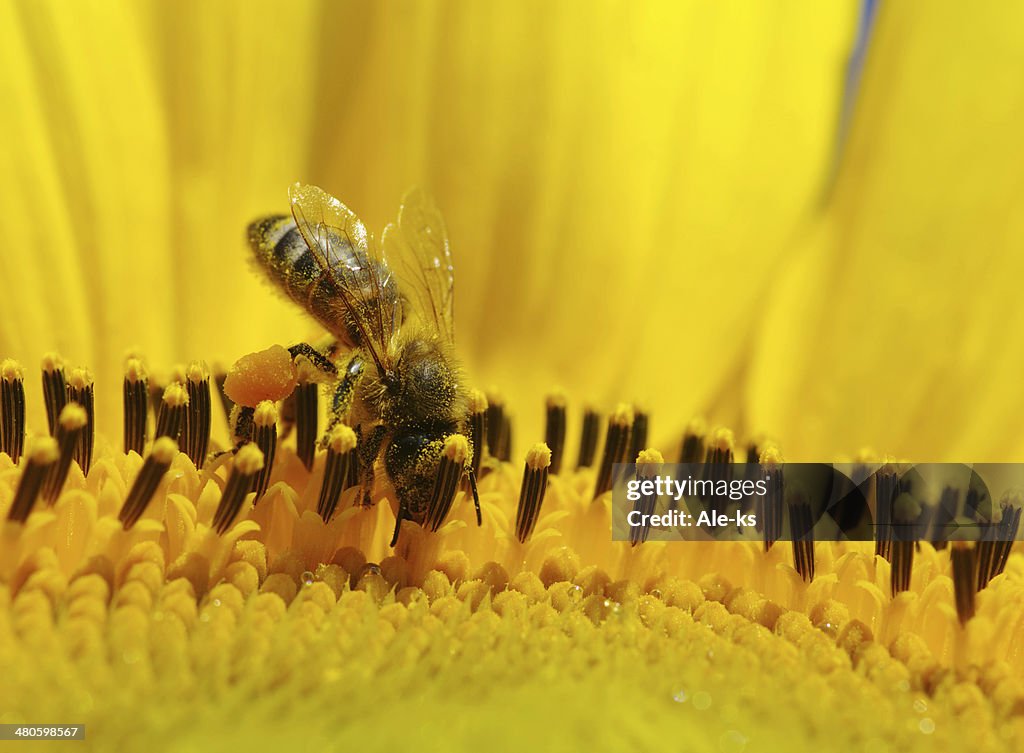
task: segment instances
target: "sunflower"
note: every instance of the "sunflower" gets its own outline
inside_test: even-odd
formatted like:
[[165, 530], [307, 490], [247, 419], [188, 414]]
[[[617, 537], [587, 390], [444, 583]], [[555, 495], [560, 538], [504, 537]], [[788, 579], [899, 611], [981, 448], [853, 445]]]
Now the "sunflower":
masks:
[[[974, 744], [984, 750], [1012, 749], [1021, 742], [1021, 558], [1017, 552], [966, 608], [960, 557], [974, 549], [922, 546], [905, 589], [892, 588], [892, 563], [866, 545], [819, 542], [810, 552], [738, 543], [613, 543], [602, 462], [615, 447], [706, 447], [714, 458], [742, 455], [734, 437], [776, 436], [788, 459], [827, 460], [869, 446], [916, 460], [1013, 460], [1020, 352], [1011, 294], [1020, 236], [1014, 144], [1021, 99], [1018, 11], [994, 3], [965, 18], [956, 5], [786, 4], [740, 9], [714, 4], [224, 2], [216, 3], [0, 3], [0, 73], [7, 99], [0, 173], [7, 189], [5, 315], [0, 320], [4, 427], [0, 477], [0, 724], [84, 723], [94, 749], [345, 748], [646, 749], [680, 744], [699, 750], [924, 748]], [[398, 198], [414, 183], [428, 188], [444, 212], [456, 256], [458, 349], [477, 387], [474, 409], [513, 434], [482, 442], [481, 526], [465, 493], [435, 532], [408, 523], [391, 549], [392, 506], [359, 507], [354, 486], [325, 508], [322, 488], [340, 480], [354, 439], [339, 428], [311, 455], [274, 401], [259, 406], [253, 444], [205, 462], [208, 421], [215, 451], [230, 444], [215, 377], [243, 355], [317, 336], [307, 316], [274, 297], [248, 269], [243, 230], [252, 218], [282, 209], [294, 180], [324, 185], [377, 230], [394, 217]], [[697, 414], [734, 430], [702, 430]]]

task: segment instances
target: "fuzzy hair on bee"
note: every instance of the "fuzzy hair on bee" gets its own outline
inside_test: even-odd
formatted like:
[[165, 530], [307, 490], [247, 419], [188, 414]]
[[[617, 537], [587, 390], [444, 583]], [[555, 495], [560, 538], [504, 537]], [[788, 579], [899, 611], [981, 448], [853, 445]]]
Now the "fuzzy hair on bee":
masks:
[[248, 238], [257, 264], [278, 289], [308, 312], [336, 340], [327, 355], [302, 344], [290, 348], [293, 356], [304, 355], [333, 379], [334, 389], [328, 433], [341, 421], [356, 432], [362, 504], [370, 504], [376, 464], [380, 458], [398, 498], [393, 546], [406, 519], [435, 531], [441, 525], [465, 474], [469, 474], [479, 525], [481, 518], [472, 465], [473, 446], [466, 438], [470, 395], [454, 349], [454, 268], [444, 223], [436, 207], [418, 190], [409, 191], [403, 201], [397, 222], [387, 226], [378, 244], [355, 214], [338, 200], [315, 186], [296, 184], [290, 190], [292, 216], [275, 215], [256, 220], [249, 227]]

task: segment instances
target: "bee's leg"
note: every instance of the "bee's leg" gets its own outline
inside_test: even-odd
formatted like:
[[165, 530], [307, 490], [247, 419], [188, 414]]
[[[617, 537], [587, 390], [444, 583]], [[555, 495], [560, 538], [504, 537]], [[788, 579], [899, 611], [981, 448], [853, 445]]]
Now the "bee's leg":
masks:
[[[305, 358], [312, 366], [318, 372], [333, 380], [337, 374], [337, 368], [331, 359], [333, 352], [329, 350], [327, 354], [307, 343], [303, 342], [291, 346], [287, 349], [293, 362], [300, 357]], [[297, 388], [282, 401], [279, 439], [285, 439], [290, 435], [298, 420], [298, 399], [299, 389]], [[330, 347], [337, 345], [335, 340]]]
[[360, 481], [362, 501], [363, 506], [368, 507], [372, 505], [372, 490], [374, 479], [374, 469], [376, 460], [387, 430], [383, 424], [377, 424], [369, 431], [364, 440], [361, 436], [356, 448], [360, 472], [362, 477]]
[[364, 362], [358, 354], [354, 354], [343, 369], [334, 392], [330, 412], [331, 414], [324, 437], [321, 441], [322, 446], [326, 444], [327, 438], [335, 427], [340, 423], [350, 410], [354, 397], [356, 386], [364, 370]]
[[478, 527], [482, 525], [482, 515], [476, 479], [476, 474], [472, 468], [470, 468], [466, 471], [472, 493]]
[[[410, 520], [419, 524], [428, 531], [436, 532], [444, 522], [454, 501], [463, 477], [471, 468], [469, 443], [462, 434], [438, 435], [434, 433], [398, 432], [385, 451], [385, 466], [395, 488], [399, 501], [399, 521], [396, 525], [400, 528], [401, 520]], [[474, 477], [471, 483], [477, 510], [478, 523], [482, 522]]]
[[401, 529], [402, 522], [407, 516], [407, 507], [405, 501], [400, 494], [399, 507], [396, 519], [395, 526], [392, 538], [390, 544], [391, 549], [395, 547], [397, 543]]
[[243, 445], [248, 442], [252, 441], [254, 429], [254, 417], [255, 409], [251, 407], [236, 405], [232, 411], [230, 418], [232, 437], [234, 444], [232, 452], [236, 452]]
[[231, 449], [208, 454], [208, 459], [212, 460], [228, 453], [236, 453], [246, 443], [252, 441], [254, 428], [254, 408], [236, 405], [232, 409], [229, 420], [233, 445]]
[[307, 343], [299, 343], [287, 348], [293, 360], [299, 356], [305, 356], [312, 364], [316, 369], [328, 375], [333, 376], [337, 375], [337, 368], [331, 360], [319, 351]]
[[415, 432], [400, 431], [392, 439], [385, 451], [385, 468], [394, 487], [399, 503], [398, 517], [391, 547], [396, 545], [403, 520], [423, 524], [436, 476], [432, 471], [437, 468], [438, 451], [437, 442], [431, 449], [431, 437]]
[[348, 349], [338, 340], [332, 338], [325, 346], [322, 352], [333, 362], [341, 350]]

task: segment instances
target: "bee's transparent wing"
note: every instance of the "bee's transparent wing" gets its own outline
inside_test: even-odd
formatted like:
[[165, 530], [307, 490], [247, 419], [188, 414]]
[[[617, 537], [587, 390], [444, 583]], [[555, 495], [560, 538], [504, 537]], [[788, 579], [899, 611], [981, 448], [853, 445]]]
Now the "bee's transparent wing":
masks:
[[405, 195], [400, 211], [397, 224], [391, 224], [385, 230], [382, 243], [388, 256], [394, 263], [405, 284], [406, 293], [414, 297], [419, 311], [425, 322], [432, 325], [450, 343], [454, 343], [454, 268], [444, 221], [435, 204], [422, 190], [414, 188]]
[[321, 305], [341, 305], [337, 313], [355, 326], [362, 344], [368, 351], [382, 373], [391, 370], [388, 353], [388, 346], [397, 328], [401, 314], [396, 282], [385, 258], [357, 216], [339, 200], [315, 186], [296, 183], [290, 189], [291, 211], [299, 231], [311, 251], [325, 284], [315, 285], [315, 294], [337, 300], [323, 301]]

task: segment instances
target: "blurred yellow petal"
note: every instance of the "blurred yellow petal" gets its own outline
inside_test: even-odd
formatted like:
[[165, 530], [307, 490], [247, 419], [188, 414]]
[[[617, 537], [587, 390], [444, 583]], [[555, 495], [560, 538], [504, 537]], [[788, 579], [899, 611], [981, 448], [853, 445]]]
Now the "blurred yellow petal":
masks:
[[1024, 402], [1018, 379], [1024, 368], [1024, 312], [1017, 302], [1024, 261], [1024, 187], [1019, 125], [1024, 117], [1024, 82], [1017, 73], [1024, 64], [1020, 30], [1024, 15], [1019, 7], [987, 2], [965, 14], [962, 4], [887, 3], [882, 6], [862, 84], [862, 94], [834, 194], [816, 226], [805, 232], [793, 262], [781, 267], [750, 372], [749, 406], [753, 424], [785, 436], [787, 458], [827, 459], [867, 445], [916, 460], [1018, 460], [1024, 445], [1018, 425]]
[[[320, 119], [341, 129], [313, 176], [342, 196], [369, 197], [356, 206], [383, 207], [382, 222], [405, 184], [427, 180], [447, 216], [459, 270], [457, 314], [461, 344], [479, 382], [504, 388], [525, 437], [539, 436], [540, 396], [557, 384], [608, 409], [619, 398], [639, 399], [651, 409], [666, 436], [695, 412], [707, 408], [741, 352], [765, 276], [821, 188], [855, 11], [850, 4], [738, 10], [700, 2], [648, 7], [567, 3], [468, 3], [415, 12], [385, 12], [379, 54], [360, 69], [361, 86]], [[329, 70], [345, 70], [348, 58], [329, 63]]]
[[[116, 426], [121, 363], [125, 350], [136, 347], [162, 368], [192, 358], [232, 358], [242, 349], [277, 340], [303, 327], [302, 315], [272, 297], [245, 265], [244, 219], [278, 202], [307, 154], [308, 109], [314, 64], [308, 54], [270, 55], [261, 40], [271, 27], [284, 38], [306, 38], [314, 32], [310, 6], [242, 3], [197, 4], [191, 13], [178, 4], [125, 5], [111, 2], [65, 3], [4, 3], [3, 73], [10, 109], [1, 126], [4, 193], [10, 197], [6, 242], [19, 261], [10, 265], [9, 304], [15, 313], [0, 322], [2, 349], [33, 368], [44, 351], [57, 348], [73, 363], [87, 364], [95, 370], [101, 425]], [[30, 404], [38, 426], [38, 400]], [[203, 23], [196, 23], [199, 6], [204, 7]]]
[[826, 170], [855, 14], [854, 3], [746, 8], [696, 2], [637, 8], [630, 4], [550, 3], [146, 3], [130, 8], [104, 2], [65, 5], [32, 2], [6, 6], [13, 118], [0, 138], [34, 146], [3, 155], [26, 210], [9, 212], [11, 248], [39, 249], [17, 266], [19, 301], [0, 338], [3, 351], [31, 366], [53, 347], [96, 370], [102, 423], [115, 424], [120, 363], [125, 348], [138, 348], [157, 368], [198, 357], [230, 361], [248, 351], [308, 336], [307, 319], [269, 294], [247, 262], [241, 230], [254, 215], [285, 208], [285, 187], [295, 179], [316, 181], [348, 203], [376, 230], [392, 218], [405, 188], [421, 183], [433, 191], [447, 218], [458, 264], [457, 317], [461, 350], [477, 383], [503, 387], [525, 438], [540, 436], [541, 395], [557, 384], [606, 408], [622, 397], [646, 403], [665, 437], [692, 414], [718, 405], [720, 385], [736, 371], [769, 271], [816, 197]]

